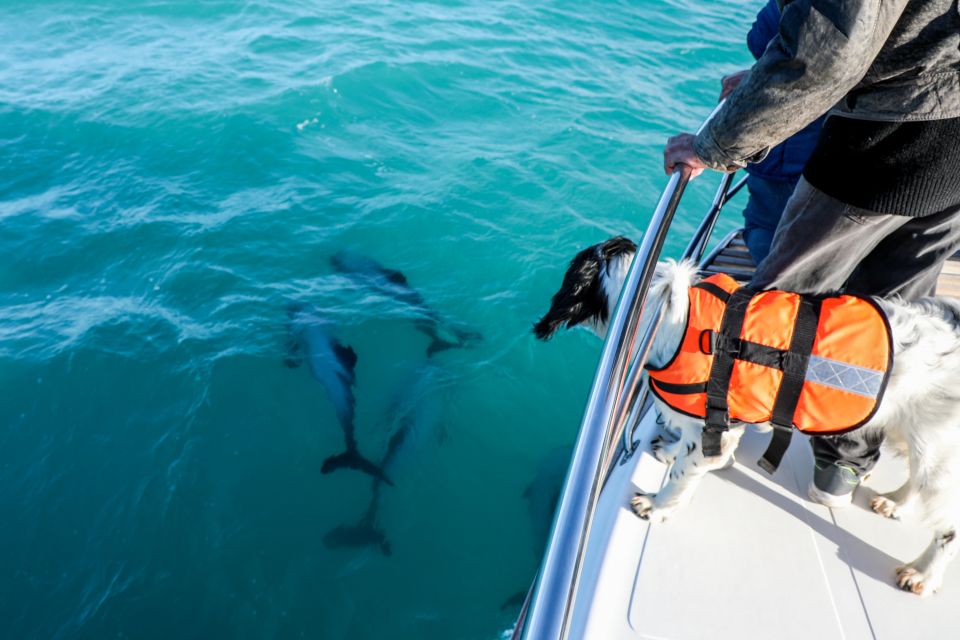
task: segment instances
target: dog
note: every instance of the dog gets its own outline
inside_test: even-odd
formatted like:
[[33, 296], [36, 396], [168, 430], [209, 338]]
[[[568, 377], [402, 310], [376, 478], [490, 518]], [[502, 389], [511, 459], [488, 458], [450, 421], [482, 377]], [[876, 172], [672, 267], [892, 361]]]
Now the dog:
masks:
[[[960, 522], [960, 314], [960, 301], [939, 296], [907, 302], [897, 299], [874, 300], [888, 318], [893, 344], [893, 362], [885, 392], [871, 419], [851, 435], [867, 438], [880, 436], [909, 462], [909, 479], [895, 491], [872, 498], [870, 507], [885, 518], [918, 516], [932, 532], [932, 542], [918, 558], [895, 570], [895, 584], [902, 589], [925, 597], [940, 590], [947, 565], [958, 551]], [[533, 327], [536, 337], [548, 341], [560, 328], [584, 325], [603, 337], [636, 247], [626, 238], [614, 238], [580, 252], [571, 263], [546, 315]], [[705, 473], [728, 466], [745, 429], [745, 423], [734, 423], [721, 435], [720, 455], [704, 456], [701, 444], [704, 420], [677, 412], [655, 396], [658, 409], [678, 437], [658, 437], [651, 445], [653, 456], [672, 465], [667, 483], [655, 494], [636, 493], [630, 507], [641, 519], [661, 521], [686, 504]], [[689, 301], [687, 290], [701, 279], [693, 262], [659, 262], [650, 290], [648, 308], [663, 307], [664, 313], [648, 359], [653, 367], [665, 366], [683, 338]], [[771, 429], [769, 423], [760, 426], [761, 430]]]

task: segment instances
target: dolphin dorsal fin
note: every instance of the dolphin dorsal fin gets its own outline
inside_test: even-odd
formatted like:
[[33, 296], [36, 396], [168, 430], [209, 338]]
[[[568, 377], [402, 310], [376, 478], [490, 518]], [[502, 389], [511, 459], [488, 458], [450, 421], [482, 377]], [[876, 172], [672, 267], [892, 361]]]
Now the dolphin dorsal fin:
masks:
[[530, 482], [525, 489], [522, 495], [525, 499], [529, 499], [533, 497], [534, 491], [534, 482]]
[[353, 371], [357, 361], [357, 356], [352, 347], [336, 343], [333, 347], [335, 353], [338, 359], [348, 371]]

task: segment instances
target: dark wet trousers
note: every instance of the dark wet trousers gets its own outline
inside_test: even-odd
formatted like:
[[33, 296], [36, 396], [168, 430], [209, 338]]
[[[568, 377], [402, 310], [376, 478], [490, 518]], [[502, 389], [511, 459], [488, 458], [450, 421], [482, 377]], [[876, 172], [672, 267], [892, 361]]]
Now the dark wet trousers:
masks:
[[[933, 294], [942, 265], [960, 246], [960, 206], [922, 217], [875, 213], [843, 203], [817, 189], [801, 178], [787, 205], [773, 238], [770, 254], [759, 265], [750, 286], [756, 289], [778, 289], [815, 294], [841, 291], [852, 294], [886, 297], [896, 295], [908, 300]], [[869, 471], [879, 458], [882, 438], [869, 441], [856, 431], [850, 434], [832, 437], [811, 437], [815, 457], [820, 464], [840, 463], [852, 467], [861, 475]]]

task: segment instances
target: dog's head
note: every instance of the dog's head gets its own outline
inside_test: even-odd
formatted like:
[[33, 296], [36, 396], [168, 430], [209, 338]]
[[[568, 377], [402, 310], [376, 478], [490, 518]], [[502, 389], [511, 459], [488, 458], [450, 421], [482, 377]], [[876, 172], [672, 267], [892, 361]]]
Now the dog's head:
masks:
[[[548, 340], [562, 327], [570, 328], [581, 325], [588, 327], [601, 337], [605, 336], [609, 319], [616, 305], [637, 246], [628, 238], [616, 237], [583, 250], [574, 257], [565, 274], [560, 288], [553, 296], [550, 309], [533, 327], [537, 339]], [[648, 300], [666, 304], [664, 325], [685, 323], [688, 302], [687, 289], [696, 281], [696, 270], [691, 262], [666, 261], [658, 264]]]
[[552, 298], [550, 309], [534, 326], [533, 331], [539, 340], [548, 340], [562, 327], [570, 328], [585, 324], [603, 338], [606, 331], [606, 324], [614, 308], [636, 250], [636, 244], [624, 237], [616, 237], [585, 249], [577, 254], [570, 263], [560, 288]]

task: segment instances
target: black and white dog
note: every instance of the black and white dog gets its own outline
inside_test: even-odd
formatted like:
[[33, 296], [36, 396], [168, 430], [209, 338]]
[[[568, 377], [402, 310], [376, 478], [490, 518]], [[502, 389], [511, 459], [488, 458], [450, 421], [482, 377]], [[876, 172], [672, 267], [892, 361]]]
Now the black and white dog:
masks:
[[[910, 477], [899, 489], [871, 500], [871, 509], [886, 517], [900, 518], [915, 514], [930, 528], [934, 539], [920, 557], [896, 570], [895, 583], [902, 589], [926, 596], [940, 589], [947, 565], [960, 548], [957, 532], [960, 528], [960, 301], [933, 296], [912, 302], [877, 300], [890, 322], [894, 345], [894, 362], [886, 391], [873, 418], [856, 433], [865, 438], [871, 430], [882, 432], [887, 443], [907, 459]], [[636, 247], [626, 238], [615, 238], [581, 251], [570, 264], [560, 289], [553, 297], [550, 309], [533, 329], [537, 337], [547, 341], [559, 328], [585, 325], [603, 337]], [[657, 399], [658, 408], [680, 435], [680, 439], [653, 452], [659, 458], [673, 465], [667, 482], [657, 494], [636, 494], [630, 504], [640, 518], [661, 520], [686, 503], [705, 473], [727, 465], [744, 431], [744, 425], [734, 425], [722, 436], [720, 456], [704, 457], [700, 444], [704, 421], [678, 413]], [[688, 303], [688, 288], [699, 280], [693, 263], [660, 262], [648, 299], [666, 310], [651, 351], [650, 362], [656, 367], [666, 363], [684, 335]]]

